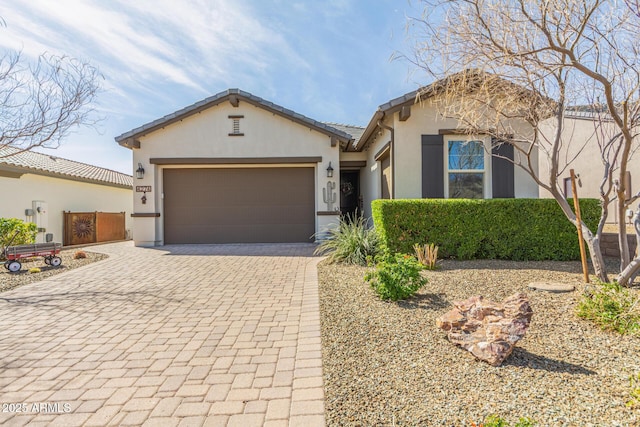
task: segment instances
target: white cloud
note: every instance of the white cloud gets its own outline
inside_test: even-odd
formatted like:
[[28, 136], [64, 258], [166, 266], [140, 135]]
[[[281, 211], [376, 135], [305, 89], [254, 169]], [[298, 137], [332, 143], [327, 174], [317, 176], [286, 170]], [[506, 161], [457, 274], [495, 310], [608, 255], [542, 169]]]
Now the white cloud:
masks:
[[[387, 19], [363, 0], [329, 0], [322, 2], [295, 0], [145, 0], [4, 0], [0, 14], [7, 22], [7, 28], [0, 28], [0, 47], [23, 50], [24, 54], [34, 57], [43, 52], [62, 53], [92, 62], [105, 75], [104, 90], [98, 100], [99, 111], [117, 119], [119, 133], [134, 127], [230, 87], [238, 87], [315, 118], [331, 120], [349, 116], [362, 107], [357, 91], [369, 89], [375, 74], [390, 73], [386, 62], [389, 52]], [[395, 8], [394, 0], [379, 3], [381, 12], [391, 2]], [[386, 76], [384, 86], [396, 76]], [[378, 21], [367, 20], [376, 14]]]
[[252, 9], [237, 1], [229, 0], [202, 1], [198, 0], [187, 2], [171, 0], [139, 0], [132, 2], [66, 0], [62, 1], [32, 0], [28, 2], [10, 2], [4, 13], [9, 24], [4, 31], [10, 36], [0, 38], [0, 45], [13, 48], [23, 48], [25, 54], [34, 56], [44, 51], [58, 51], [89, 60], [100, 68], [108, 80], [114, 80], [110, 86], [126, 90], [154, 82], [158, 84], [170, 83], [189, 88], [207, 96], [211, 82], [229, 82], [234, 80], [238, 69], [247, 70], [260, 75], [275, 64], [288, 63], [294, 68], [309, 69], [309, 65], [288, 43], [281, 34], [265, 25], [255, 16]]

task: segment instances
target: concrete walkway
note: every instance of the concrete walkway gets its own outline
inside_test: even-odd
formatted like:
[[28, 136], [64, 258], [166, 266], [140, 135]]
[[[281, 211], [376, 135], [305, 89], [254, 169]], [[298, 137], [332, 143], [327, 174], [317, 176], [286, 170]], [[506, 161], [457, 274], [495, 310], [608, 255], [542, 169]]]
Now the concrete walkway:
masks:
[[94, 426], [117, 425], [188, 426], [324, 426], [324, 407], [316, 259], [312, 257], [313, 245], [200, 245], [168, 246], [156, 249], [136, 248], [129, 242], [94, 247], [111, 258], [0, 295], [0, 425], [27, 425]]

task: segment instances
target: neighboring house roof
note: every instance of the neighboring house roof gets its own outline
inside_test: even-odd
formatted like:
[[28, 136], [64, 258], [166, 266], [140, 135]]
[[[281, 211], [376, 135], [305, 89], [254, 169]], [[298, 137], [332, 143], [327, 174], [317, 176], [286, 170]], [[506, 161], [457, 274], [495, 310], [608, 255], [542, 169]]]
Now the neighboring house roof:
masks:
[[610, 114], [606, 105], [601, 105], [597, 106], [593, 105], [576, 105], [574, 106], [570, 106], [565, 109], [565, 117], [568, 118], [588, 120], [593, 121], [595, 120], [609, 122], [613, 120]]
[[354, 141], [353, 140], [353, 144], [357, 144], [365, 129], [364, 127], [352, 125], [335, 123], [329, 122], [324, 123], [329, 126], [344, 132], [350, 135]]
[[130, 189], [133, 184], [133, 179], [130, 175], [99, 167], [33, 151], [22, 151], [9, 147], [0, 147], [0, 170], [18, 177], [27, 173], [77, 181]]
[[350, 144], [353, 140], [351, 135], [341, 130], [321, 122], [317, 121], [251, 94], [247, 92], [237, 89], [229, 89], [215, 95], [193, 104], [182, 109], [115, 137], [116, 142], [128, 148], [134, 148], [139, 147], [139, 143], [138, 138], [175, 122], [224, 102], [228, 101], [233, 105], [238, 105], [238, 101], [243, 101], [264, 109], [325, 134], [329, 136], [335, 137], [344, 144]]

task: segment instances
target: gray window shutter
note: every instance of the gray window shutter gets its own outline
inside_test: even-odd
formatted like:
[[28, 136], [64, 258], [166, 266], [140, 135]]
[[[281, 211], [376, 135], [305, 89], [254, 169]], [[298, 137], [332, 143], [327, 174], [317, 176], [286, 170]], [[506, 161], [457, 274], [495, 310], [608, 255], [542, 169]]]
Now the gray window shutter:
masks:
[[[492, 188], [493, 198], [515, 198], [514, 181], [514, 167], [513, 163], [503, 158], [496, 157], [492, 157]], [[514, 158], [514, 147], [508, 143], [504, 143], [492, 149], [492, 154], [504, 157], [513, 160]], [[495, 145], [496, 140], [492, 140], [492, 145]]]
[[444, 198], [444, 167], [443, 162], [444, 154], [443, 135], [422, 135], [422, 198]]

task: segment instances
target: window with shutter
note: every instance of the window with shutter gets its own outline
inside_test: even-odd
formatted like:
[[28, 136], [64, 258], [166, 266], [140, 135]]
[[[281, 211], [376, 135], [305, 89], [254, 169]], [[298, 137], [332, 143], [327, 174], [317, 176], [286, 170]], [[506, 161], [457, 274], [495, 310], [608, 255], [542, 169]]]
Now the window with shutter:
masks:
[[445, 149], [445, 170], [444, 189], [445, 197], [452, 198], [483, 199], [491, 197], [490, 185], [491, 162], [490, 155], [487, 150], [488, 138], [475, 136], [447, 135], [444, 137]]
[[515, 194], [514, 181], [514, 166], [512, 162], [514, 155], [514, 150], [512, 145], [506, 143], [498, 144], [487, 136], [475, 135], [422, 135], [422, 198], [513, 198]]
[[447, 144], [448, 154], [447, 167], [448, 165], [447, 181], [449, 198], [472, 198], [479, 199], [484, 198], [485, 190], [485, 156], [483, 142], [475, 140], [470, 141], [458, 140], [449, 140]]

